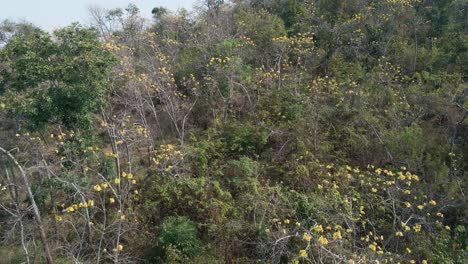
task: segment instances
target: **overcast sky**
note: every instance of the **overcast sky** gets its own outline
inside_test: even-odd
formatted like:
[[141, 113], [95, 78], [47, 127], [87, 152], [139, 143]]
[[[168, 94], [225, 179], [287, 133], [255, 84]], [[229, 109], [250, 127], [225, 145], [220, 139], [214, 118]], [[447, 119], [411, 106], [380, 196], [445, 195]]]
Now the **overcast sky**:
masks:
[[34, 24], [46, 30], [50, 31], [57, 28], [65, 26], [73, 22], [79, 22], [85, 24], [90, 22], [89, 15], [87, 9], [90, 6], [99, 6], [107, 8], [125, 7], [130, 3], [136, 4], [140, 9], [142, 16], [151, 17], [151, 10], [157, 6], [164, 6], [172, 10], [176, 10], [179, 8], [191, 9], [192, 5], [198, 0], [0, 0], [0, 20], [9, 19], [16, 21], [21, 20], [25, 20]]

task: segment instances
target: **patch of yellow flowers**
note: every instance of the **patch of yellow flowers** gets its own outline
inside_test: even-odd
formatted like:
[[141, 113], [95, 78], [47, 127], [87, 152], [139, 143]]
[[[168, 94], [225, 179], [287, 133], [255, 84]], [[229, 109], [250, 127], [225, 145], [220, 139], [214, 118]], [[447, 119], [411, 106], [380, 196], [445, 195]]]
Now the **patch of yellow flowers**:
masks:
[[89, 200], [86, 202], [81, 202], [77, 204], [73, 204], [65, 208], [65, 212], [70, 213], [71, 213], [78, 210], [80, 208], [85, 208], [94, 206], [94, 200]]

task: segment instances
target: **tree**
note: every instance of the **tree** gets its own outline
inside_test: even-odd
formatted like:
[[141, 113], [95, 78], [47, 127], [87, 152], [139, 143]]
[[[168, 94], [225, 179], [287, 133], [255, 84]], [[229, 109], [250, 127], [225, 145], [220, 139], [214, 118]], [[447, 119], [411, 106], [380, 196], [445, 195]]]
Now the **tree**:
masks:
[[103, 102], [108, 74], [114, 61], [113, 55], [103, 47], [99, 40], [97, 32], [75, 24], [74, 25], [55, 31], [53, 36], [38, 29], [25, 33], [19, 32], [13, 35], [6, 45], [0, 51], [0, 55], [5, 65], [1, 70], [0, 93], [9, 101], [8, 110], [19, 121], [23, 121], [29, 128], [41, 128], [49, 122], [58, 122], [68, 127], [79, 127], [84, 128], [90, 125], [91, 114], [95, 112]]

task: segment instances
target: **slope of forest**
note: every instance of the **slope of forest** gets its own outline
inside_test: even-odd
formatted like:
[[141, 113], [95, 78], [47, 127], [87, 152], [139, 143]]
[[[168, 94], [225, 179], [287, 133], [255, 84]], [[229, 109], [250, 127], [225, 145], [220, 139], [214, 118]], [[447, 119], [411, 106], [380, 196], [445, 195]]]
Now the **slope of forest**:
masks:
[[92, 9], [93, 27], [76, 24], [48, 33], [30, 24], [5, 21], [0, 24], [0, 263], [440, 263], [468, 263], [468, 208], [466, 195], [468, 179], [468, 0], [238, 0], [228, 3], [221, 0], [206, 0], [193, 13], [183, 10], [173, 13], [161, 7], [152, 9], [153, 20], [145, 20], [135, 6], [114, 10]]

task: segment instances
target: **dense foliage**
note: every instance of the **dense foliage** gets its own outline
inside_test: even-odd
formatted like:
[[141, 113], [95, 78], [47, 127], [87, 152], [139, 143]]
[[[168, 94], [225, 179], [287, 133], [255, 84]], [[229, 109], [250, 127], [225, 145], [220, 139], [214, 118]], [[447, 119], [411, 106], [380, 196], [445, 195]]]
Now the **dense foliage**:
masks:
[[193, 14], [184, 10], [173, 13], [161, 7], [152, 9], [153, 21], [144, 20], [135, 6], [113, 10], [91, 9], [95, 22], [92, 29], [75, 24], [48, 34], [30, 24], [0, 23], [0, 231], [2, 238], [0, 253], [11, 263], [234, 263], [468, 263], [468, 207], [465, 195], [468, 181], [468, 39], [467, 0], [238, 0], [230, 2], [206, 0]]

